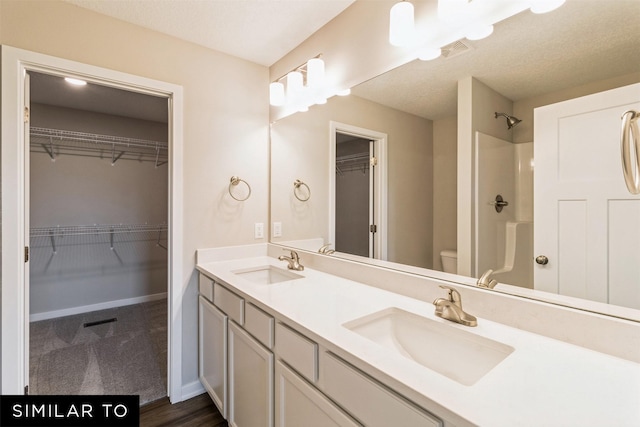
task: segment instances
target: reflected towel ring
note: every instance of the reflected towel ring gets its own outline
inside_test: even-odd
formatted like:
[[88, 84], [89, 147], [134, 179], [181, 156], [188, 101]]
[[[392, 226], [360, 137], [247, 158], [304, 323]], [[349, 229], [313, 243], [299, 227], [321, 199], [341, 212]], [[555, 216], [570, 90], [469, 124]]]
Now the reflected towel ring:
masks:
[[621, 140], [621, 153], [623, 174], [628, 191], [632, 194], [640, 194], [640, 131], [638, 128], [638, 120], [640, 117], [640, 112], [629, 110], [622, 115]]
[[[251, 188], [249, 184], [244, 180], [240, 178], [237, 176], [232, 176], [230, 180], [230, 182], [228, 190], [232, 198], [238, 201], [245, 201], [250, 197], [251, 193]], [[243, 182], [246, 186], [248, 190], [248, 194], [244, 198], [240, 198], [236, 197], [233, 193], [232, 188]]]
[[[296, 179], [293, 185], [294, 185], [294, 194], [297, 199], [303, 202], [308, 201], [310, 197], [311, 193], [309, 186], [305, 183], [298, 179]], [[300, 187], [305, 187], [307, 191], [306, 197], [300, 197], [298, 193]]]

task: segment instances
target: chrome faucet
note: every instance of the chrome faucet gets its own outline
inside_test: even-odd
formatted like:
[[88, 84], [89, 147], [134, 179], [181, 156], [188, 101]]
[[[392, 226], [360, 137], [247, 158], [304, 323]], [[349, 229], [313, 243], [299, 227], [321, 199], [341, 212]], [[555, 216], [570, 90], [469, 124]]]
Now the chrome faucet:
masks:
[[461, 295], [454, 289], [444, 286], [439, 287], [448, 291], [448, 299], [442, 298], [436, 299], [433, 303], [435, 306], [435, 315], [444, 319], [452, 321], [467, 326], [473, 327], [477, 326], [477, 318], [463, 311], [461, 300]]
[[336, 251], [332, 249], [330, 249], [331, 243], [329, 243], [320, 247], [320, 248], [318, 251], [318, 253], [325, 254], [329, 255], [334, 253]]
[[486, 270], [478, 280], [477, 282], [477, 286], [492, 289], [499, 283], [495, 280], [490, 278], [490, 276], [493, 272], [492, 268], [488, 270], [487, 271]]
[[278, 257], [279, 260], [288, 262], [288, 264], [287, 268], [291, 270], [299, 271], [303, 271], [304, 270], [304, 266], [300, 264], [300, 262], [299, 255], [294, 251], [290, 251], [290, 257], [285, 256], [283, 255]]

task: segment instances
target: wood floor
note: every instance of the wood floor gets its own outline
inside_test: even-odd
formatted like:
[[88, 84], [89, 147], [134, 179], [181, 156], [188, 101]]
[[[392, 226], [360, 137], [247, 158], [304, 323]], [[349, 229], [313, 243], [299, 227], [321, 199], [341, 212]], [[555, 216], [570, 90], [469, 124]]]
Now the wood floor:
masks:
[[198, 396], [182, 402], [178, 403], [172, 405], [167, 397], [140, 407], [140, 427], [167, 427], [188, 426], [228, 427], [228, 425], [210, 398], [208, 394], [205, 393]]

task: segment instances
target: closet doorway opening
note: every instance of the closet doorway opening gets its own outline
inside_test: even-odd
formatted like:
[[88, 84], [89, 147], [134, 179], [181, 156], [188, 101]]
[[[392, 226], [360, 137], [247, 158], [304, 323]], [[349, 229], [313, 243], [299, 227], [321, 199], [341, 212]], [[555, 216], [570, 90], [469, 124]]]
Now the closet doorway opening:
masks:
[[335, 251], [383, 260], [387, 259], [387, 219], [386, 134], [337, 122], [330, 122], [330, 164], [329, 239], [334, 243]]
[[29, 313], [29, 394], [138, 394], [142, 404], [167, 396], [168, 371], [169, 177], [169, 98], [88, 82], [69, 81], [63, 77], [29, 70], [25, 90], [30, 102], [28, 124], [25, 133], [28, 141], [26, 168], [26, 227], [29, 231], [28, 301]]

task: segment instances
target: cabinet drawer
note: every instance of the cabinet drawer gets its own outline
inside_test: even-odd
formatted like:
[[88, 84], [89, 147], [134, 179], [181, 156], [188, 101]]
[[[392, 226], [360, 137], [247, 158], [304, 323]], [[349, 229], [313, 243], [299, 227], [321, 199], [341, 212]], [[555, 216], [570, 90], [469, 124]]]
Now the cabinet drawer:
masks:
[[285, 325], [281, 323], [276, 323], [275, 333], [276, 347], [276, 352], [280, 358], [285, 361], [300, 374], [312, 382], [316, 382], [318, 378], [318, 345], [309, 339]]
[[244, 328], [259, 341], [265, 346], [270, 349], [273, 349], [274, 341], [274, 318], [249, 302], [245, 306], [245, 321]]
[[322, 358], [322, 388], [326, 394], [364, 424], [373, 427], [402, 426], [411, 427], [415, 426], [442, 427], [442, 421], [371, 378], [367, 375], [331, 353], [325, 352]]
[[221, 310], [237, 323], [242, 326], [244, 323], [244, 300], [215, 281], [214, 286], [214, 304]]
[[214, 299], [214, 293], [213, 289], [214, 285], [214, 281], [208, 277], [201, 273], [200, 272], [199, 279], [199, 293], [204, 297], [212, 303]]

